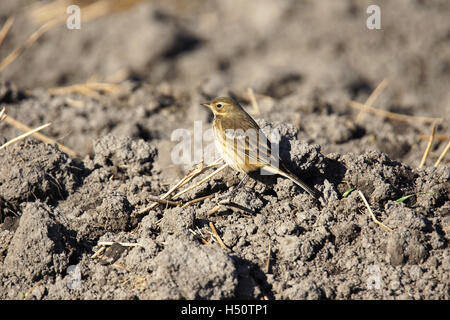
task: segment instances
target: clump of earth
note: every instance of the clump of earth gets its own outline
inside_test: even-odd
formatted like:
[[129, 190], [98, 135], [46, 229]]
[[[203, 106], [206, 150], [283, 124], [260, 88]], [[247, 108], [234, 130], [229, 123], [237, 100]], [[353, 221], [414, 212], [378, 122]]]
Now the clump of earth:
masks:
[[[70, 30], [62, 26], [53, 28], [0, 73], [0, 109], [5, 107], [7, 115], [33, 128], [52, 122], [42, 133], [74, 151], [74, 155], [30, 137], [0, 150], [0, 299], [449, 299], [450, 254], [448, 247], [450, 225], [449, 166], [445, 157], [437, 167], [433, 166], [447, 143], [450, 97], [449, 48], [448, 41], [450, 5], [446, 2], [420, 3], [381, 2], [382, 30], [366, 29], [366, 3], [350, 1], [305, 2], [265, 0], [257, 3], [250, 1], [193, 1], [186, 7], [175, 1], [164, 2], [144, 1], [127, 10], [83, 23], [80, 30]], [[279, 132], [279, 151], [288, 168], [323, 195], [318, 202], [289, 180], [278, 176], [250, 179], [231, 200], [237, 205], [220, 205], [245, 176], [228, 168], [175, 200], [144, 210], [195, 167], [194, 156], [185, 164], [174, 163], [171, 153], [177, 142], [170, 138], [175, 129], [185, 129], [194, 137], [194, 123], [202, 123], [202, 133], [211, 127], [212, 115], [199, 104], [220, 95], [234, 96], [265, 130], [272, 127]], [[348, 105], [351, 99], [363, 103], [385, 77], [390, 81], [374, 104], [382, 110], [414, 116], [438, 118], [436, 137], [424, 166], [418, 168], [431, 130], [431, 123], [420, 121], [406, 122], [357, 111]], [[20, 14], [26, 1], [0, 3], [0, 24], [13, 14], [18, 16], [0, 47], [0, 60], [25, 41], [37, 26]], [[87, 96], [76, 92], [57, 94], [47, 89], [83, 83], [92, 78], [106, 82], [118, 73], [126, 75], [117, 84], [119, 92]], [[2, 121], [0, 125], [0, 145], [24, 132]], [[374, 221], [359, 192], [364, 195], [374, 215], [386, 228]], [[253, 90], [259, 108], [254, 109], [248, 88]], [[195, 183], [212, 172], [212, 168], [191, 181]]]

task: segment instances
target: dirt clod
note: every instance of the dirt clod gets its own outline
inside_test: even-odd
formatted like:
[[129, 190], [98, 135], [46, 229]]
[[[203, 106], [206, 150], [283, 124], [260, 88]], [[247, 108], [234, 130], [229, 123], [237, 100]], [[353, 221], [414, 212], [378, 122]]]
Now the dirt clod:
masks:
[[[64, 23], [53, 27], [0, 72], [0, 112], [5, 106], [6, 114], [32, 128], [51, 123], [42, 133], [79, 154], [75, 158], [32, 136], [0, 150], [0, 299], [428, 299], [449, 300], [450, 173], [447, 155], [436, 169], [433, 165], [448, 143], [450, 116], [449, 4], [445, 1], [380, 1], [382, 29], [367, 30], [367, 4], [363, 1], [209, 1], [136, 1], [136, 6], [84, 22], [79, 30], [69, 30]], [[285, 177], [254, 174], [237, 191], [230, 202], [224, 202], [245, 175], [228, 168], [201, 185], [166, 204], [150, 200], [164, 194], [203, 158], [194, 152], [194, 142], [203, 139], [203, 149], [214, 147], [209, 137], [213, 116], [200, 104], [218, 96], [234, 96], [255, 119], [278, 151], [286, 167], [323, 196], [317, 201]], [[12, 15], [16, 19], [0, 45], [0, 62], [22, 44], [40, 25], [27, 15], [35, 8], [23, 6], [30, 1], [0, 1], [0, 26]], [[350, 105], [351, 99], [363, 104], [385, 78], [388, 83], [371, 104], [379, 113], [361, 112]], [[24, 132], [4, 119], [0, 124], [0, 146]], [[423, 168], [417, 168], [427, 145], [432, 123], [416, 117], [439, 118], [434, 141]], [[189, 137], [191, 153], [181, 162], [172, 155], [178, 136]], [[387, 111], [415, 117], [413, 121], [401, 121], [380, 114]], [[375, 222], [358, 191], [362, 191], [376, 219], [393, 230], [387, 230]], [[182, 190], [209, 174], [210, 170], [175, 192]], [[113, 246], [101, 246], [100, 241], [114, 242]], [[100, 91], [88, 90], [99, 85]]]

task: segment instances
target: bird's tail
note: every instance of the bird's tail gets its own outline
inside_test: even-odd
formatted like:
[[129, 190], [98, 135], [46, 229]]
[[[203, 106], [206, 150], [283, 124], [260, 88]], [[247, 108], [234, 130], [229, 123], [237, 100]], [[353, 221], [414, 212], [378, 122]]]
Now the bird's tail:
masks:
[[283, 165], [284, 169], [276, 168], [272, 166], [268, 166], [264, 167], [264, 169], [272, 173], [281, 175], [289, 179], [295, 183], [303, 189], [314, 198], [318, 199], [320, 195], [318, 191], [310, 187], [305, 183], [302, 181], [292, 173], [284, 166]]
[[320, 198], [319, 197], [319, 193], [317, 191], [310, 187], [294, 175], [290, 173], [285, 172], [281, 170], [280, 169], [278, 174], [279, 174], [289, 179], [305, 190], [307, 192], [313, 197], [316, 199]]

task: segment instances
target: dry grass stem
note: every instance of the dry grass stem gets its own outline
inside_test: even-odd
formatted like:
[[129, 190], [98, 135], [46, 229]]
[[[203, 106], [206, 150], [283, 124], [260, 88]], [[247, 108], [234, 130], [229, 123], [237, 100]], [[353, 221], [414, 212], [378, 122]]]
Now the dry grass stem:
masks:
[[138, 3], [144, 0], [108, 0], [86, 1], [79, 1], [75, 2], [72, 0], [57, 0], [52, 2], [34, 7], [31, 8], [28, 13], [29, 17], [37, 24], [41, 24], [54, 19], [62, 15], [67, 16], [66, 9], [72, 4], [80, 5], [82, 14], [81, 19], [82, 22], [86, 22], [93, 19], [110, 14], [128, 9]]
[[72, 85], [64, 87], [52, 88], [48, 89], [49, 94], [54, 95], [65, 95], [78, 93], [84, 95], [94, 98], [98, 100], [102, 98], [100, 93], [111, 94], [115, 94], [119, 93], [122, 89], [121, 85], [111, 83], [93, 82], [88, 82], [88, 83]]
[[197, 226], [197, 231], [191, 230], [193, 229], [188, 229], [194, 236], [198, 237], [203, 244], [209, 244], [209, 243], [205, 238], [205, 237], [201, 231]]
[[179, 201], [174, 201], [162, 199], [152, 196], [147, 196], [147, 199], [151, 201], [156, 202], [160, 204], [170, 205], [174, 206], [178, 206], [183, 202]]
[[446, 154], [450, 148], [450, 141], [449, 141], [445, 148], [437, 160], [434, 165], [434, 167], [438, 167], [441, 162], [444, 158]]
[[101, 248], [95, 252], [91, 257], [93, 259], [101, 255], [106, 249], [106, 247], [105, 246], [101, 246], [103, 247], [99, 247]]
[[219, 205], [229, 208], [232, 210], [237, 212], [242, 211], [248, 214], [247, 216], [250, 216], [255, 214], [255, 212], [248, 208], [234, 202], [233, 202], [228, 199], [224, 199], [219, 202]]
[[358, 190], [358, 192], [363, 201], [366, 206], [368, 210], [370, 215], [374, 222], [378, 224], [390, 232], [392, 232], [392, 229], [385, 225], [381, 222], [377, 220], [366, 199], [362, 192]]
[[59, 16], [66, 13], [67, 7], [73, 4], [73, 0], [56, 0], [51, 2], [42, 4], [41, 2], [31, 6], [27, 11], [27, 16], [36, 24], [40, 25], [54, 19]]
[[253, 108], [253, 114], [258, 115], [260, 114], [260, 109], [255, 96], [252, 88], [248, 88], [247, 91], [249, 97]]
[[44, 129], [51, 125], [51, 123], [48, 123], [34, 129], [32, 129], [25, 133], [17, 137], [10, 140], [1, 146], [0, 145], [0, 150], [4, 149], [4, 148], [26, 138], [27, 137], [34, 134], [39, 131]]
[[206, 199], [214, 197], [215, 194], [212, 194], [205, 196], [194, 199], [189, 201], [181, 206], [181, 208], [184, 208], [195, 203], [200, 202]]
[[[439, 141], [445, 141], [450, 140], [450, 136], [446, 135], [435, 135], [434, 138], [434, 140]], [[428, 135], [422, 135], [418, 138], [421, 140], [429, 140], [430, 138], [430, 136]]]
[[195, 188], [201, 184], [207, 181], [215, 175], [224, 169], [228, 166], [227, 164], [223, 164], [223, 165], [207, 176], [203, 179], [199, 181], [193, 185], [177, 193], [173, 198], [176, 198], [189, 191]]
[[[365, 105], [373, 105], [373, 104], [378, 97], [385, 88], [387, 85], [389, 81], [387, 79], [383, 79], [373, 92], [370, 94], [365, 103]], [[361, 109], [355, 120], [355, 122], [357, 122], [361, 120], [362, 116], [364, 113]]]
[[27, 299], [30, 294], [32, 293], [35, 288], [36, 288], [41, 284], [42, 280], [40, 280], [36, 282], [24, 295], [24, 299]]
[[216, 205], [215, 207], [208, 211], [207, 216], [210, 216], [214, 214], [219, 211], [222, 206], [220, 205]]
[[[45, 143], [52, 144], [56, 144], [59, 148], [62, 151], [66, 153], [72, 157], [77, 157], [77, 156], [76, 152], [71, 149], [52, 139], [40, 133], [36, 132], [32, 134], [35, 138]], [[32, 129], [19, 121], [9, 116], [5, 118], [5, 122], [25, 132], [31, 131]]]
[[[29, 12], [29, 16], [36, 22], [43, 22], [39, 29], [32, 34], [21, 46], [14, 50], [4, 59], [0, 63], [0, 73], [27, 49], [31, 47], [41, 36], [54, 27], [65, 22], [67, 18], [66, 8], [73, 2], [56, 0], [57, 1], [34, 8]], [[143, 0], [100, 0], [81, 7], [81, 23], [103, 16], [130, 8]]]
[[5, 38], [14, 21], [14, 17], [10, 16], [12, 17], [8, 17], [8, 18], [0, 31], [0, 46], [1, 44]]
[[[171, 196], [171, 194], [189, 182], [194, 178], [209, 169], [216, 166], [216, 165], [222, 161], [222, 158], [219, 158], [211, 164], [206, 166], [205, 167], [203, 162], [198, 163], [194, 168], [194, 169], [189, 172], [179, 181], [173, 186], [164, 194], [158, 199], [162, 200], [166, 199]], [[143, 214], [152, 209], [158, 205], [156, 202], [142, 209], [137, 213], [139, 214]]]
[[354, 101], [350, 101], [349, 103], [351, 107], [352, 107], [365, 112], [370, 113], [386, 118], [399, 121], [413, 122], [434, 123], [440, 123], [444, 120], [441, 118], [437, 118], [425, 117], [413, 116], [395, 113], [375, 108], [369, 105], [364, 104]]
[[0, 121], [4, 120], [6, 117], [5, 111], [6, 113], [6, 108], [4, 107], [0, 112]]
[[116, 243], [117, 243], [122, 246], [127, 247], [132, 247], [141, 246], [142, 248], [142, 245], [138, 243], [130, 243], [124, 242], [106, 241], [101, 241], [96, 244], [99, 246], [110, 246]]
[[423, 167], [425, 163], [431, 148], [434, 138], [435, 134], [435, 130], [436, 126], [434, 123], [431, 130], [431, 134], [426, 148], [420, 163], [418, 167], [419, 168]]
[[224, 243], [221, 238], [218, 234], [215, 227], [213, 226], [215, 225], [211, 222], [210, 221], [209, 225], [213, 233], [216, 238], [216, 239], [222, 248], [229, 250], [229, 249]]
[[19, 47], [14, 50], [5, 58], [0, 62], [0, 73], [19, 56], [27, 49], [33, 45], [42, 35], [55, 26], [66, 20], [66, 16], [62, 16], [62, 17], [51, 20], [44, 24], [36, 31]]
[[[163, 200], [170, 196], [177, 188], [189, 178], [190, 177], [186, 176], [182, 179], [176, 184], [167, 192], [158, 199]], [[137, 213], [139, 214], [143, 214], [147, 212], [155, 207], [159, 204], [158, 202], [154, 202], [154, 203], [142, 209]]]
[[126, 10], [143, 1], [144, 0], [99, 0], [87, 5], [82, 7], [82, 21], [86, 21], [94, 19], [103, 16], [107, 15]]
[[370, 95], [366, 101], [365, 105], [366, 104], [369, 105], [372, 105], [381, 93], [386, 87], [388, 85], [389, 81], [387, 78], [384, 78], [376, 88]]

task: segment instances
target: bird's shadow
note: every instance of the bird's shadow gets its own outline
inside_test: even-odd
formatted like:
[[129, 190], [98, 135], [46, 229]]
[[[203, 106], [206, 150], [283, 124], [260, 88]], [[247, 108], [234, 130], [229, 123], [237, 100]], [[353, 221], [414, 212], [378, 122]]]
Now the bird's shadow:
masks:
[[[299, 170], [294, 163], [290, 160], [291, 148], [290, 139], [282, 135], [278, 144], [274, 143], [275, 147], [278, 148], [280, 160], [287, 168], [290, 171], [319, 194], [321, 193], [313, 186], [312, 180], [319, 185], [323, 185], [325, 180], [327, 180], [337, 186], [341, 183], [347, 170], [345, 166], [340, 162], [336, 160], [328, 158], [324, 156], [324, 166], [322, 169], [316, 166], [312, 166], [310, 169], [299, 172]], [[277, 176], [269, 173], [263, 174], [259, 171], [249, 173], [250, 178], [270, 186], [277, 184]]]
[[[279, 152], [278, 157], [279, 155], [280, 162], [279, 164], [281, 169], [283, 169], [282, 164], [287, 167], [288, 170], [298, 177], [299, 176], [295, 173], [299, 171], [295, 169], [292, 163], [289, 159], [289, 155], [291, 151], [290, 140], [286, 137], [282, 136], [279, 143], [273, 143], [273, 145]], [[253, 172], [247, 173], [251, 178], [264, 184], [271, 186], [275, 185], [277, 182], [277, 175], [267, 172], [263, 170], [258, 170]], [[317, 173], [307, 172], [302, 172], [302, 176], [301, 180], [308, 184], [311, 188], [315, 189], [310, 185], [312, 185], [309, 180]]]

